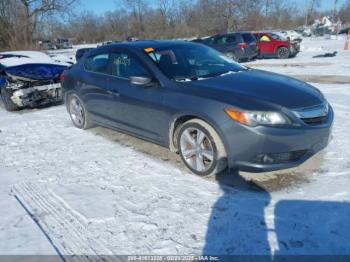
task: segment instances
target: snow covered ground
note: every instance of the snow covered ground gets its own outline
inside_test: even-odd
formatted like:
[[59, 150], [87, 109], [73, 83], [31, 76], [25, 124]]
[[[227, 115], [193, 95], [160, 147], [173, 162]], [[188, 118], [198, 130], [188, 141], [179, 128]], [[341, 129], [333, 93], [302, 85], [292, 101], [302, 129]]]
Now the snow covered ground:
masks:
[[[291, 59], [280, 60], [272, 59], [258, 60], [246, 64], [246, 65], [257, 68], [294, 76], [298, 78], [306, 78], [312, 76], [322, 76], [323, 81], [330, 83], [334, 82], [338, 83], [340, 78], [345, 80], [339, 82], [350, 82], [350, 51], [343, 51], [345, 40], [342, 36], [338, 36], [338, 39], [332, 39], [326, 40], [323, 38], [305, 38], [301, 44], [301, 51], [295, 58]], [[324, 58], [313, 58], [313, 56], [328, 53], [332, 53], [336, 51], [338, 52], [336, 57]], [[338, 81], [335, 80], [335, 76], [338, 76]]]
[[[203, 253], [220, 254], [341, 254], [350, 255], [350, 151], [350, 102], [350, 81], [342, 84], [320, 82], [313, 84], [321, 89], [335, 109], [335, 121], [333, 131], [333, 139], [325, 151], [298, 169], [262, 174], [224, 174], [216, 179], [203, 179], [190, 174], [179, 162], [178, 157], [159, 147], [143, 141], [102, 128], [96, 128], [86, 131], [74, 128], [63, 106], [8, 113], [0, 106], [0, 254], [192, 254], [199, 255]], [[307, 39], [303, 45], [303, 51], [297, 58], [288, 60], [259, 60], [248, 64], [256, 68], [299, 76], [312, 75], [318, 76], [327, 75], [349, 78], [350, 52], [341, 51], [345, 40]], [[313, 59], [313, 55], [335, 50], [339, 51], [338, 57]], [[302, 63], [302, 67], [289, 65]]]

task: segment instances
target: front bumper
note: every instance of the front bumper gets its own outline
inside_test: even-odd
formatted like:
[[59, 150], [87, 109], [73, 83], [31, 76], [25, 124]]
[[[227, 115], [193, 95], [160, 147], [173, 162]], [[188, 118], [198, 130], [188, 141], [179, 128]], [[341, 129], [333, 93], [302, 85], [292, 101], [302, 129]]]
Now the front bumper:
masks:
[[58, 102], [62, 102], [62, 88], [60, 83], [55, 83], [53, 84], [37, 86], [30, 87], [17, 90], [14, 91], [11, 97], [12, 102], [19, 107], [26, 107], [28, 106], [33, 107], [49, 103]]
[[290, 49], [290, 55], [293, 56], [294, 56], [300, 52], [300, 46], [298, 45], [294, 45], [296, 46], [291, 46]]
[[[331, 138], [331, 132], [334, 114], [331, 109], [327, 120], [324, 124], [317, 126], [311, 126], [305, 125], [297, 127], [284, 128], [280, 127], [268, 127], [264, 126], [250, 127], [235, 123], [229, 127], [230, 124], [225, 125], [225, 139], [226, 149], [228, 156], [228, 163], [230, 168], [236, 168], [243, 171], [256, 173], [261, 172], [265, 172], [291, 168], [298, 166], [315, 154], [325, 148], [328, 144]], [[274, 156], [276, 156], [275, 161], [272, 161]]]

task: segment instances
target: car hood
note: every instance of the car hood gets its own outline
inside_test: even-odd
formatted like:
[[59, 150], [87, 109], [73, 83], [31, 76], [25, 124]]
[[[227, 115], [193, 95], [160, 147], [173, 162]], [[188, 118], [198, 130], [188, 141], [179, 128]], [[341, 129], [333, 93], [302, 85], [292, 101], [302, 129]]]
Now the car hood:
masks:
[[[188, 88], [193, 92], [200, 95], [213, 98], [236, 105], [235, 102], [239, 105], [242, 100], [254, 101], [258, 103], [272, 104], [290, 109], [308, 107], [320, 104], [325, 101], [320, 91], [314, 87], [302, 81], [289, 77], [260, 70], [249, 69], [239, 72], [225, 75], [196, 81], [183, 82], [180, 84]], [[248, 104], [247, 109], [250, 109]]]

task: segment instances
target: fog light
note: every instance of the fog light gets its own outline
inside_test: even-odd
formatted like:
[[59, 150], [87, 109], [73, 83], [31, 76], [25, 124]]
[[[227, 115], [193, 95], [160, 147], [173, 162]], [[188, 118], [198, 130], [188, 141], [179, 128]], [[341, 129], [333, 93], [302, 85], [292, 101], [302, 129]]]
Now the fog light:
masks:
[[263, 164], [275, 164], [288, 162], [293, 161], [297, 161], [304, 156], [307, 152], [307, 150], [300, 150], [298, 151], [285, 152], [279, 153], [263, 154], [259, 154], [254, 157], [253, 162]]
[[273, 163], [274, 161], [274, 160], [270, 155], [266, 154], [259, 154], [255, 156], [254, 161], [254, 162], [261, 163], [265, 163], [265, 164], [269, 163]]

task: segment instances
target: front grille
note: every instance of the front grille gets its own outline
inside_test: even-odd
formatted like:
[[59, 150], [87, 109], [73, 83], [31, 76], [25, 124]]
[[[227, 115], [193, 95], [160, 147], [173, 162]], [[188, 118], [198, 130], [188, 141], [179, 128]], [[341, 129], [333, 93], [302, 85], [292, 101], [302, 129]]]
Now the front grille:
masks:
[[311, 107], [303, 108], [298, 109], [294, 110], [294, 114], [304, 122], [305, 124], [313, 126], [321, 125], [326, 123], [328, 119], [329, 113], [329, 106], [327, 102], [323, 103], [323, 104]]
[[315, 126], [317, 125], [321, 125], [327, 122], [328, 116], [328, 115], [324, 116], [323, 116], [311, 118], [302, 118], [301, 120], [305, 123], [309, 125]]

